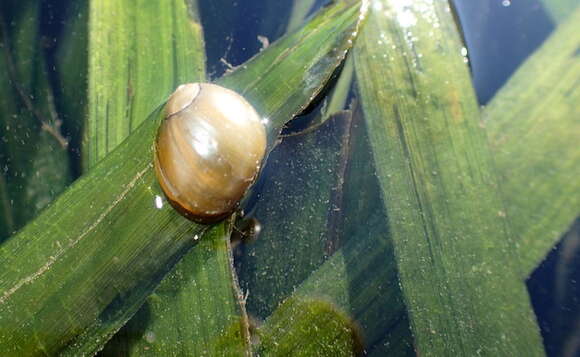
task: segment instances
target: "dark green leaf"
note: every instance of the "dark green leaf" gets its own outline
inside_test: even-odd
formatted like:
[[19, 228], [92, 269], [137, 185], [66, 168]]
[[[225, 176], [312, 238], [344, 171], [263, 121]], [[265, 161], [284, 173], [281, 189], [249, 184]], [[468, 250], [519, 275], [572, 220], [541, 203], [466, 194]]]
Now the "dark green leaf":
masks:
[[5, 189], [0, 192], [0, 199], [4, 202], [1, 219], [2, 227], [0, 234], [0, 241], [32, 219], [66, 187], [71, 180], [67, 144], [60, 131], [61, 120], [57, 116], [53, 101], [52, 89], [49, 84], [45, 55], [42, 49], [42, 39], [40, 35], [40, 1], [25, 1], [20, 3], [5, 2], [0, 5], [0, 93], [0, 175], [4, 176]]

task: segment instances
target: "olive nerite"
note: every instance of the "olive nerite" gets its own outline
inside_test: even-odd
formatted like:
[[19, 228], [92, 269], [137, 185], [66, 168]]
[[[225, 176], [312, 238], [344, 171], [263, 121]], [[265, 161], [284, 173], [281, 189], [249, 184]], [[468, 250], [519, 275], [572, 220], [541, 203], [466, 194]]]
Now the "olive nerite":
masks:
[[222, 219], [235, 210], [239, 202], [258, 174], [265, 154], [267, 141], [265, 128], [260, 117], [252, 105], [236, 92], [214, 84], [206, 83], [190, 83], [178, 87], [168, 100], [165, 107], [165, 118], [159, 128], [156, 141], [154, 164], [157, 177], [161, 187], [170, 203], [180, 212], [192, 220], [203, 223], [210, 223]]

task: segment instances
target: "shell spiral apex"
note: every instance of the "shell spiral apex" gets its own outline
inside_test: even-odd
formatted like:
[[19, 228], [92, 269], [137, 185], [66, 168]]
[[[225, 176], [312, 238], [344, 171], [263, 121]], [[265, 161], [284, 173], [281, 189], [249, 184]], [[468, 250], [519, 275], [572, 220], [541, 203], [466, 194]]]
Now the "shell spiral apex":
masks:
[[252, 105], [236, 92], [214, 84], [204, 83], [192, 83], [179, 86], [166, 103], [165, 110], [165, 117], [158, 131], [155, 152], [155, 171], [161, 187], [171, 204], [183, 214], [194, 221], [209, 223], [224, 218], [234, 210], [257, 175], [266, 151], [266, 131], [260, 117]]

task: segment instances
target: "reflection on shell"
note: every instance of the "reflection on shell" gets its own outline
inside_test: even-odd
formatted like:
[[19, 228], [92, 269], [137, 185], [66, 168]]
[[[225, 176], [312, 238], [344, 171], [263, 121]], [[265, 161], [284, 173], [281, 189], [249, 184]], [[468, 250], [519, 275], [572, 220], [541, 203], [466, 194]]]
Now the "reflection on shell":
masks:
[[242, 197], [257, 175], [266, 150], [266, 134], [265, 129], [257, 112], [243, 97], [231, 90], [210, 83], [191, 83], [179, 87], [168, 100], [165, 108], [166, 118], [161, 125], [157, 137], [155, 159], [155, 169], [160, 184], [169, 201], [182, 213], [193, 220], [205, 223], [216, 221], [223, 218], [233, 211]]

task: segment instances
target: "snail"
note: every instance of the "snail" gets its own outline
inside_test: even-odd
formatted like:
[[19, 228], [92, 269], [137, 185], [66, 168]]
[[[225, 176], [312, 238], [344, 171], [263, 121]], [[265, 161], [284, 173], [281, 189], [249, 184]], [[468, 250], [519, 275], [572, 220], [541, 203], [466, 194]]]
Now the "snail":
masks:
[[163, 192], [173, 207], [190, 219], [203, 223], [211, 223], [224, 218], [235, 210], [239, 202], [255, 179], [258, 173], [265, 154], [267, 141], [266, 130], [258, 114], [251, 104], [236, 92], [214, 84], [204, 83], [190, 83], [178, 87], [165, 104], [165, 118], [159, 128], [156, 141], [154, 162], [156, 175]]

